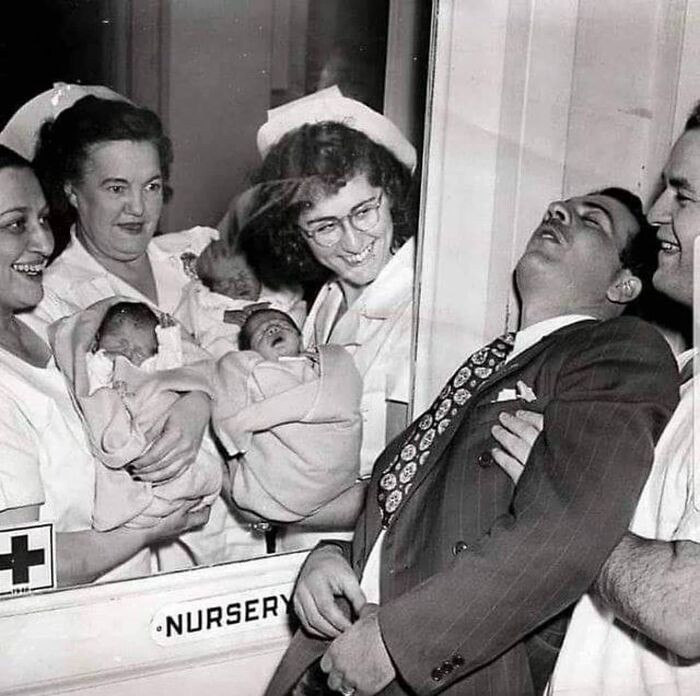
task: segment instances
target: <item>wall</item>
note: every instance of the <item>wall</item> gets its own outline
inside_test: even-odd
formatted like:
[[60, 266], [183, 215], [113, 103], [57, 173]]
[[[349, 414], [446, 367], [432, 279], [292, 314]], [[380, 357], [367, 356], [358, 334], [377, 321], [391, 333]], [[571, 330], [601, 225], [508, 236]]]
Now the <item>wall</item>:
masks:
[[198, 224], [215, 225], [224, 213], [232, 197], [244, 188], [248, 172], [260, 163], [254, 141], [257, 129], [265, 120], [270, 98], [270, 51], [272, 24], [272, 0], [169, 0], [164, 19], [167, 33], [166, 76], [162, 113], [175, 147], [175, 165], [172, 179], [175, 195], [168, 208], [165, 230], [174, 231]]
[[518, 325], [510, 272], [550, 201], [610, 184], [626, 186], [647, 200], [653, 190], [678, 121], [678, 103], [689, 103], [684, 84], [697, 85], [697, 0], [630, 0], [622, 4], [597, 0], [492, 0], [488, 3], [463, 3], [458, 0], [440, 0], [435, 52], [434, 86], [426, 164], [423, 248], [417, 350], [416, 409], [426, 403], [462, 357], [507, 327]]

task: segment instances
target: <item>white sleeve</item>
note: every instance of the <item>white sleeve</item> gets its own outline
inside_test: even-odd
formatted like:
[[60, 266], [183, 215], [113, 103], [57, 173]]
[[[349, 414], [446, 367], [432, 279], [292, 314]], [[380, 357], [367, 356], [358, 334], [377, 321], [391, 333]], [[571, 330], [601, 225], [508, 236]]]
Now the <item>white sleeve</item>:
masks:
[[0, 511], [44, 503], [45, 497], [40, 471], [39, 456], [34, 430], [24, 417], [21, 411], [12, 400], [2, 396], [0, 400]]

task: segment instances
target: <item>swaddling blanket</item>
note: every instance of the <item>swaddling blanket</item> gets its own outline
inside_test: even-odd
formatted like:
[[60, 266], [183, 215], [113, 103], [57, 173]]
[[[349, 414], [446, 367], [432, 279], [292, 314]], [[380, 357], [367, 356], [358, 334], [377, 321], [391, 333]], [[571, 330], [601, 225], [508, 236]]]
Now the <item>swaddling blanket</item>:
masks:
[[210, 505], [219, 493], [222, 485], [222, 471], [216, 457], [200, 457], [182, 474], [173, 480], [159, 485], [134, 480], [125, 467], [148, 450], [153, 441], [159, 436], [173, 404], [185, 393], [196, 390], [212, 395], [213, 361], [200, 359], [206, 355], [195, 346], [186, 342], [186, 336], [177, 325], [166, 329], [170, 345], [166, 363], [173, 364], [173, 336], [181, 339], [183, 360], [192, 363], [168, 369], [153, 371], [137, 367], [121, 356], [116, 357], [110, 386], [99, 386], [92, 391], [87, 367], [92, 357], [91, 348], [95, 334], [108, 308], [124, 298], [110, 298], [52, 324], [49, 335], [56, 362], [66, 378], [87, 429], [95, 456], [102, 462], [97, 465], [93, 527], [99, 530], [109, 530], [125, 524], [132, 527], [150, 527], [162, 516], [189, 502], [200, 501], [197, 507]]
[[237, 465], [233, 467], [232, 495], [237, 504], [270, 520], [292, 522], [307, 516], [351, 486], [358, 475], [361, 438], [360, 404], [362, 381], [351, 357], [342, 347], [327, 345], [318, 348], [318, 372], [313, 368], [308, 355], [269, 361], [252, 351], [231, 352], [218, 360], [215, 379], [216, 396], [212, 419], [214, 429], [229, 454], [236, 457]]

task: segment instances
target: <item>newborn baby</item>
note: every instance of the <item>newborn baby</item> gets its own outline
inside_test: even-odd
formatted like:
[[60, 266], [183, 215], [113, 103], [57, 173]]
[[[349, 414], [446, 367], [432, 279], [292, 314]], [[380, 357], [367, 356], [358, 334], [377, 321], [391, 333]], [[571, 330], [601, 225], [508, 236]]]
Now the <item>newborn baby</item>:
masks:
[[243, 255], [230, 248], [223, 240], [213, 240], [200, 254], [194, 267], [199, 280], [194, 280], [184, 288], [181, 302], [175, 312], [175, 317], [192, 330], [199, 344], [217, 358], [237, 348], [240, 325], [239, 312], [254, 303], [271, 307], [293, 314], [298, 321], [303, 321], [306, 309], [300, 292], [289, 290], [273, 291], [261, 285]]
[[197, 390], [212, 394], [211, 384], [212, 364], [198, 348], [185, 342], [186, 336], [170, 317], [160, 317], [143, 302], [118, 302], [109, 298], [52, 325], [51, 340], [58, 366], [66, 375], [83, 415], [96, 456], [101, 461], [96, 470], [95, 499], [93, 526], [99, 530], [109, 530], [120, 526], [145, 527], [155, 525], [158, 517], [182, 505], [200, 501], [202, 507], [210, 505], [222, 489], [222, 470], [215, 457], [201, 457], [176, 479], [157, 486], [133, 480], [127, 469], [129, 464], [147, 451], [153, 441], [160, 433], [174, 403], [186, 392]]
[[121, 302], [112, 306], [107, 312], [98, 330], [96, 337], [96, 349], [101, 350], [111, 357], [121, 355], [127, 358], [133, 365], [140, 366], [147, 359], [155, 355], [158, 351], [158, 340], [156, 334], [156, 330], [159, 325], [159, 320], [154, 311], [149, 308], [146, 304], [133, 302]]
[[250, 312], [239, 333], [239, 352], [229, 352], [218, 361], [214, 382], [216, 395], [212, 416], [213, 427], [231, 458], [229, 488], [236, 504], [269, 520], [291, 522], [304, 518], [354, 484], [358, 474], [361, 437], [360, 397], [362, 385], [361, 378], [350, 355], [340, 346], [322, 346], [315, 353], [303, 352], [300, 332], [291, 317], [275, 309], [259, 309]]
[[[150, 373], [160, 370], [182, 366], [180, 331], [171, 318], [165, 314], [161, 320], [151, 308], [144, 303], [134, 302], [119, 302], [108, 309], [96, 333], [92, 353], [86, 356], [86, 361], [91, 394], [99, 388], [113, 385], [115, 361], [118, 356], [125, 358], [130, 364]], [[173, 331], [166, 331], [169, 327], [173, 327]]]
[[220, 240], [214, 240], [202, 252], [196, 261], [196, 272], [203, 284], [212, 291], [235, 300], [258, 301], [262, 286], [245, 259], [243, 255], [234, 253], [226, 243]]
[[241, 327], [238, 340], [240, 350], [252, 350], [258, 353], [266, 359], [274, 361], [281, 357], [299, 356], [302, 351], [302, 340], [300, 331], [290, 316], [278, 310], [265, 308], [251, 312]]

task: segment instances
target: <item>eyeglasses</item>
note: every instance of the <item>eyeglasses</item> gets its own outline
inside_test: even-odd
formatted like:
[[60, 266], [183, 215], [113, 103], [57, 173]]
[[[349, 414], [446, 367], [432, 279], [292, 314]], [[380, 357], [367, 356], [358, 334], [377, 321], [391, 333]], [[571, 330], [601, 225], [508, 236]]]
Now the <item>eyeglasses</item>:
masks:
[[380, 209], [383, 199], [383, 192], [380, 193], [376, 200], [363, 203], [346, 215], [341, 217], [325, 217], [315, 221], [308, 227], [297, 225], [302, 232], [321, 246], [331, 247], [338, 243], [344, 234], [344, 227], [343, 223], [346, 219], [353, 229], [362, 232], [368, 232], [376, 227], [380, 219]]

